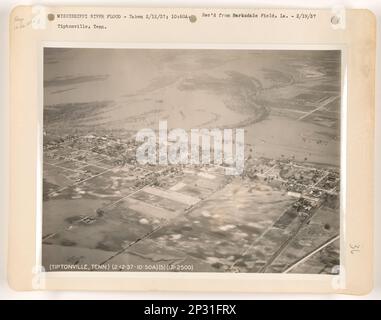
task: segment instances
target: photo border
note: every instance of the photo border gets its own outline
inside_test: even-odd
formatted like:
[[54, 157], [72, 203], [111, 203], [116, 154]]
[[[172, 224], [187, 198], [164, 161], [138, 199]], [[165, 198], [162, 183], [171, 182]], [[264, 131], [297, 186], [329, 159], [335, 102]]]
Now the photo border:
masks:
[[[375, 46], [375, 17], [369, 10], [346, 10], [346, 23], [344, 29], [335, 29], [330, 25], [331, 9], [309, 10], [317, 14], [317, 21], [304, 23], [302, 28], [294, 22], [257, 21], [239, 20], [241, 33], [237, 32], [237, 21], [229, 21], [224, 24], [214, 21], [186, 24], [182, 21], [171, 22], [171, 27], [178, 27], [176, 35], [170, 33], [170, 26], [165, 24], [153, 25], [131, 22], [125, 24], [135, 26], [134, 30], [122, 27], [114, 21], [105, 23], [115, 30], [104, 33], [95, 29], [91, 32], [59, 31], [49, 25], [46, 29], [37, 31], [32, 28], [33, 7], [21, 6], [13, 10], [11, 16], [11, 63], [11, 213], [10, 217], [8, 279], [11, 286], [18, 290], [48, 289], [63, 290], [128, 290], [266, 292], [327, 292], [365, 294], [372, 288], [373, 226], [373, 173]], [[344, 232], [340, 247], [340, 256], [345, 258], [345, 270], [340, 270], [340, 276], [322, 275], [317, 279], [308, 275], [274, 274], [229, 274], [223, 281], [213, 273], [197, 273], [198, 279], [183, 279], [188, 273], [169, 273], [170, 279], [161, 273], [134, 274], [131, 278], [121, 278], [119, 272], [110, 277], [104, 277], [104, 272], [97, 272], [97, 281], [81, 272], [78, 277], [62, 275], [52, 278], [36, 265], [36, 237], [37, 219], [30, 212], [38, 209], [36, 182], [42, 174], [35, 164], [39, 153], [38, 141], [43, 138], [38, 136], [38, 111], [41, 105], [37, 103], [42, 90], [35, 90], [40, 86], [36, 81], [41, 65], [38, 61], [43, 43], [67, 42], [71, 39], [96, 43], [102, 39], [109, 44], [127, 41], [131, 44], [154, 43], [162, 45], [166, 43], [195, 43], [196, 38], [201, 39], [201, 47], [208, 43], [246, 44], [253, 43], [271, 46], [275, 44], [307, 45], [338, 45], [345, 46], [347, 89], [341, 100], [347, 96], [348, 113], [346, 121], [347, 143], [351, 146], [346, 150], [344, 167], [347, 175], [341, 177], [341, 184], [344, 178], [348, 181], [345, 186], [346, 202], [345, 222], [341, 221], [340, 233]], [[224, 12], [262, 10], [268, 12], [298, 12], [297, 9], [216, 9], [158, 8], [48, 7], [47, 12], [63, 12], [103, 13], [118, 10], [124, 12], [190, 12], [198, 16], [204, 11], [219, 11]], [[259, 26], [271, 29], [271, 37], [265, 37]], [[362, 250], [352, 256], [350, 252], [352, 246], [360, 246]], [[199, 33], [207, 25], [209, 33]], [[247, 278], [246, 276], [260, 275], [259, 279]], [[27, 22], [19, 28], [21, 20]], [[345, 273], [345, 281], [341, 278]], [[345, 157], [342, 152], [340, 159]], [[18, 94], [22, 89], [24, 94]]]

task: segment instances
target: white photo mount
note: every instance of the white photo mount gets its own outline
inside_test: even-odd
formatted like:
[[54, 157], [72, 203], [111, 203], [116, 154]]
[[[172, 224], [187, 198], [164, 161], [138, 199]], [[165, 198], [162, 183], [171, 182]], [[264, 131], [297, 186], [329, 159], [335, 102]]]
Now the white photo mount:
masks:
[[[34, 7], [22, 6], [14, 9], [10, 17], [11, 45], [11, 210], [10, 218], [8, 275], [11, 286], [18, 290], [142, 290], [260, 292], [324, 292], [358, 294], [366, 293], [372, 288], [373, 260], [373, 173], [375, 46], [375, 17], [370, 11], [335, 8], [323, 10], [305, 9], [203, 9], [67, 7]], [[44, 100], [44, 63], [43, 58], [44, 48], [186, 49], [273, 50], [341, 50], [341, 164], [340, 263], [337, 274], [252, 273], [174, 272], [99, 272], [93, 271], [47, 272], [42, 263], [41, 240], [42, 236], [43, 206], [42, 196], [43, 160], [42, 143], [44, 132], [43, 112]]]

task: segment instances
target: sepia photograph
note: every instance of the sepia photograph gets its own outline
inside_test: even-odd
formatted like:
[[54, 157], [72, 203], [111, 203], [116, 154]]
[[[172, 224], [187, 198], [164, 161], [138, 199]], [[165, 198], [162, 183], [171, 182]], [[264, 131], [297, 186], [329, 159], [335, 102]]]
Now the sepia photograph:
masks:
[[86, 48], [45, 47], [43, 54], [43, 73], [42, 264], [46, 272], [96, 271], [101, 272], [191, 272], [246, 273], [339, 274], [340, 268], [340, 143], [342, 50], [176, 49]]

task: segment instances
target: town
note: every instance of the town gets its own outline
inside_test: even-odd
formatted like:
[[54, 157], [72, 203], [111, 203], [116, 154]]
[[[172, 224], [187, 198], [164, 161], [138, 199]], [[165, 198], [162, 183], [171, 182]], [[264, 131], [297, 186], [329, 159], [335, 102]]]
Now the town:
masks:
[[[176, 229], [177, 222], [181, 226], [186, 218], [197, 224], [205, 218], [204, 228], [211, 218], [222, 213], [212, 214], [209, 202], [217, 200], [221, 206], [228, 206], [232, 196], [238, 204], [249, 196], [254, 201], [243, 206], [240, 212], [226, 210], [224, 219], [233, 222], [210, 227], [209, 232], [215, 228], [223, 235], [205, 241], [219, 244], [221, 237], [239, 239], [246, 249], [240, 254], [226, 252], [223, 257], [211, 259], [206, 256], [198, 271], [212, 270], [222, 272], [267, 272], [274, 271], [281, 272], [292, 267], [294, 261], [287, 261], [280, 268], [273, 264], [282, 254], [314, 219], [318, 219], [321, 226], [316, 242], [323, 246], [335, 236], [334, 225], [338, 223], [339, 215], [326, 214], [327, 210], [336, 211], [339, 207], [340, 173], [334, 168], [317, 168], [285, 158], [276, 159], [256, 158], [251, 154], [246, 157], [244, 170], [241, 176], [226, 176], [224, 165], [204, 164], [161, 165], [139, 164], [136, 158], [136, 150], [139, 145], [134, 138], [123, 140], [112, 135], [67, 135], [56, 137], [46, 134], [44, 149], [44, 195], [45, 207], [49, 208], [48, 204], [61, 199], [91, 202], [103, 198], [101, 206], [95, 204], [94, 211], [65, 218], [63, 226], [59, 226], [43, 235], [43, 245], [60, 244], [67, 247], [76, 246], [80, 240], [73, 232], [78, 228], [86, 233], [92, 230], [81, 226], [93, 226], [97, 231], [101, 221], [120, 221], [119, 214], [124, 215], [123, 222], [128, 225], [129, 230], [136, 228], [138, 232], [135, 239], [115, 239], [111, 242], [98, 239], [97, 247], [107, 251], [119, 251], [123, 257], [126, 252], [126, 240], [132, 248], [139, 247], [139, 243], [152, 239], [167, 250], [177, 246], [188, 247], [201, 240], [197, 234], [184, 235], [180, 233], [169, 235], [160, 233], [169, 224]], [[261, 205], [255, 194], [262, 196], [271, 191], [281, 205], [275, 209], [270, 223], [264, 227], [260, 220], [251, 222], [255, 217], [251, 212]], [[268, 256], [262, 261], [256, 261], [246, 253], [254, 242], [258, 245], [256, 250], [261, 250], [261, 242], [269, 241], [275, 229], [278, 234], [279, 240], [270, 251], [259, 254]], [[188, 255], [195, 258], [200, 254], [189, 249]], [[46, 209], [46, 221], [55, 217]], [[243, 225], [238, 231], [238, 223]], [[325, 220], [321, 219], [318, 215], [323, 215]], [[103, 234], [108, 230], [101, 228]], [[295, 262], [302, 257], [295, 257]], [[105, 264], [106, 259], [98, 264]], [[259, 238], [255, 232], [262, 234]], [[205, 255], [212, 254], [206, 250]]]

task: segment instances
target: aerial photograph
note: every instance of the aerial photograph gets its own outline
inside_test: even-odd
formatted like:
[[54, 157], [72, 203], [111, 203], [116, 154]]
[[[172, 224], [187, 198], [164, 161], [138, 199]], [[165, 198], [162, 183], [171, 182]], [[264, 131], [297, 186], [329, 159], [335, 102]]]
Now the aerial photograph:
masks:
[[47, 272], [176, 272], [338, 274], [340, 262], [340, 164], [341, 50], [177, 49], [85, 48], [45, 47], [44, 52], [43, 106], [42, 265]]

